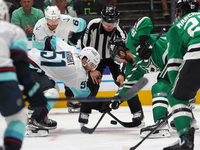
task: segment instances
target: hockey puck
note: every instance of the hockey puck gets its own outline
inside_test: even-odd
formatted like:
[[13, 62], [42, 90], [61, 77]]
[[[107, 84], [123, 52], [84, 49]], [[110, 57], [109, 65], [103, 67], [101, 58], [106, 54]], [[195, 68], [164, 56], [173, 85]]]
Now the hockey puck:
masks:
[[112, 119], [110, 123], [114, 125], [117, 125], [117, 121], [113, 120]]

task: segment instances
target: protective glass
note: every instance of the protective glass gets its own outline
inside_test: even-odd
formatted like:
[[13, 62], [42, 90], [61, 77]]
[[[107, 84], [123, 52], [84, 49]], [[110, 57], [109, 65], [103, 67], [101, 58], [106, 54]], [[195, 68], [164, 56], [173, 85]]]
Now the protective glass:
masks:
[[58, 25], [59, 21], [59, 19], [47, 19], [47, 24], [52, 25]]

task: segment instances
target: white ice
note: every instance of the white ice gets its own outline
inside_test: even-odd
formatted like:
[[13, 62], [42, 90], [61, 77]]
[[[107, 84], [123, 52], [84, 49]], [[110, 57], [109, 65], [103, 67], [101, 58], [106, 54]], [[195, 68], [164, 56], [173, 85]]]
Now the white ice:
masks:
[[[55, 108], [50, 111], [49, 117], [57, 121], [58, 125], [56, 130], [51, 130], [48, 137], [29, 138], [25, 137], [23, 144], [22, 150], [84, 150], [122, 150], [122, 147], [125, 146], [130, 147], [135, 145], [142, 140], [139, 133], [141, 128], [128, 128], [122, 127], [119, 123], [116, 125], [109, 124], [112, 119], [110, 116], [106, 115], [93, 134], [85, 134], [80, 131], [80, 126], [78, 122], [78, 113], [68, 113], [67, 108], [63, 108], [55, 109]], [[178, 138], [176, 131], [170, 128], [171, 137], [169, 138], [146, 139], [136, 150], [161, 150], [165, 147], [175, 142]], [[121, 107], [117, 110], [112, 111], [112, 113], [117, 116], [120, 120], [125, 121], [131, 121], [132, 117], [128, 107]], [[153, 125], [152, 106], [143, 106], [145, 117], [144, 121], [146, 125]], [[89, 119], [89, 123], [86, 127], [94, 127], [99, 118], [101, 114], [97, 111], [93, 111]], [[6, 125], [5, 119], [0, 115], [0, 145], [4, 144], [3, 143], [3, 133], [5, 129]], [[200, 130], [195, 131], [195, 150], [200, 150]], [[196, 107], [193, 111], [196, 118], [198, 126], [200, 126], [200, 105], [196, 105]], [[172, 117], [168, 120], [171, 121]]]

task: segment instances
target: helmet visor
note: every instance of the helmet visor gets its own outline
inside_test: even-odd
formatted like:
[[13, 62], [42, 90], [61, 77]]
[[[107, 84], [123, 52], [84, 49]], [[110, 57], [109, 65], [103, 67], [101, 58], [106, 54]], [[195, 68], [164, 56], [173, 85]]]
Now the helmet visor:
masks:
[[47, 24], [52, 25], [58, 25], [59, 21], [59, 19], [47, 19]]
[[114, 58], [114, 62], [119, 65], [121, 64], [120, 59], [121, 59], [119, 55], [116, 55]]
[[93, 71], [97, 68], [97, 64], [96, 66], [93, 62], [90, 62], [87, 64], [89, 68]]

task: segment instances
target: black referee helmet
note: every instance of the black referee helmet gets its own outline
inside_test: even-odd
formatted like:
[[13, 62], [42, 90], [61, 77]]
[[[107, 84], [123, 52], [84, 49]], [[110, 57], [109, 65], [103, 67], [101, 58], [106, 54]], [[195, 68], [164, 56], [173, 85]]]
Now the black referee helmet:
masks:
[[110, 23], [113, 23], [118, 21], [120, 13], [119, 13], [117, 8], [115, 6], [111, 5], [104, 5], [104, 7], [102, 9], [101, 14], [103, 21]]

